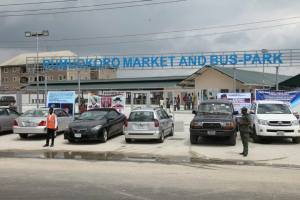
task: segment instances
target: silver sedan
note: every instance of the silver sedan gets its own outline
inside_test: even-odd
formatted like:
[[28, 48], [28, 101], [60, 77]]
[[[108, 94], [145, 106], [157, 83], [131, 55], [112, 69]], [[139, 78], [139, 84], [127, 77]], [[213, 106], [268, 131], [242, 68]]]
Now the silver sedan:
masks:
[[[46, 108], [41, 108], [39, 109], [34, 109], [26, 111], [24, 114], [17, 118], [14, 122], [13, 130], [15, 134], [19, 134], [21, 138], [27, 138], [29, 134], [47, 134], [46, 123], [48, 113], [48, 109]], [[63, 132], [68, 129], [69, 123], [71, 122], [72, 118], [68, 116], [68, 114], [62, 109], [54, 109], [54, 112], [57, 116], [58, 124], [58, 128], [57, 132]]]
[[13, 129], [13, 125], [14, 121], [18, 116], [19, 118], [19, 113], [7, 107], [0, 107], [0, 132], [8, 131], [12, 131]]

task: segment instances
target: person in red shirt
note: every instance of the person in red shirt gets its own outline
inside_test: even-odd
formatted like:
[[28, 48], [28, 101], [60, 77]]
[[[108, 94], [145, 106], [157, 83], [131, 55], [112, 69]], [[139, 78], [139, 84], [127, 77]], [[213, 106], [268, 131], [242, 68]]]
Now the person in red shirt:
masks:
[[52, 106], [49, 110], [49, 113], [47, 117], [47, 124], [46, 122], [47, 131], [46, 144], [42, 147], [48, 147], [49, 145], [49, 141], [51, 137], [51, 147], [55, 146], [54, 145], [55, 131], [56, 131], [58, 126], [57, 121], [57, 117], [53, 112], [53, 110]]

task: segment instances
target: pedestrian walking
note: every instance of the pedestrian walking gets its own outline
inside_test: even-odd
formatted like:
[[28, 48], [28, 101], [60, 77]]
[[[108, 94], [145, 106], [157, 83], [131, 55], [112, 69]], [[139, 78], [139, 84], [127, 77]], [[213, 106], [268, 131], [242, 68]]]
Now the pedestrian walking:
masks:
[[192, 97], [190, 93], [188, 95], [188, 110], [191, 110], [192, 101]]
[[195, 96], [192, 92], [192, 110], [196, 109], [195, 108], [196, 100], [196, 94]]
[[241, 153], [239, 153], [245, 157], [248, 155], [248, 143], [249, 137], [251, 130], [250, 126], [251, 124], [251, 120], [250, 116], [247, 112], [247, 108], [243, 107], [241, 111], [242, 113], [242, 115], [239, 121], [239, 126], [240, 134], [243, 145], [243, 152]]
[[166, 98], [166, 108], [167, 112], [171, 113], [169, 112], [171, 112], [170, 106], [171, 108], [171, 103], [169, 98]]
[[48, 147], [49, 145], [49, 141], [51, 137], [51, 147], [55, 146], [54, 145], [55, 132], [57, 129], [58, 124], [57, 121], [57, 116], [53, 113], [53, 109], [52, 106], [49, 110], [49, 113], [47, 117], [46, 128], [47, 126], [47, 133], [46, 144], [42, 147]]
[[183, 98], [184, 106], [184, 110], [187, 110], [188, 98], [187, 94], [185, 94], [185, 96]]
[[162, 96], [160, 100], [159, 104], [160, 102], [160, 107], [163, 108], [164, 106], [164, 101], [163, 97]]

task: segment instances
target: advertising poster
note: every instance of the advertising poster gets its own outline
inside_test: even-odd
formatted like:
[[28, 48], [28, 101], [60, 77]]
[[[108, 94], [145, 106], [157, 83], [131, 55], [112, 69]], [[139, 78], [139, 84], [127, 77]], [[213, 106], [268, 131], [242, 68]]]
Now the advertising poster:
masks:
[[225, 99], [231, 101], [233, 103], [234, 109], [235, 111], [239, 111], [240, 112], [243, 107], [250, 109], [251, 105], [251, 93], [218, 93], [217, 96], [218, 99]]
[[74, 116], [75, 104], [76, 95], [75, 91], [49, 91], [47, 97], [47, 104], [50, 109], [50, 107], [55, 108], [61, 108], [67, 112], [70, 116]]
[[266, 100], [281, 101], [285, 102], [289, 104], [293, 110], [299, 112], [300, 110], [300, 91], [286, 91], [282, 90], [278, 91], [266, 90], [256, 90], [255, 93], [255, 99], [258, 100]]
[[126, 99], [126, 94], [124, 93], [120, 93], [122, 94], [112, 95], [101, 95], [89, 94], [88, 97], [88, 110], [94, 109], [97, 108], [115, 108], [118, 112], [123, 113], [124, 111]]

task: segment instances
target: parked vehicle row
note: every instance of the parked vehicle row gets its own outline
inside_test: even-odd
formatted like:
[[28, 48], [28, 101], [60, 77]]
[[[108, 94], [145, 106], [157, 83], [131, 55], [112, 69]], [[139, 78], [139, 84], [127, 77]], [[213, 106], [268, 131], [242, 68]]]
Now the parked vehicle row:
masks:
[[[83, 113], [74, 120], [62, 109], [54, 109], [54, 113], [57, 115], [58, 123], [58, 132], [64, 133], [64, 138], [70, 142], [87, 141], [98, 141], [105, 142], [110, 138], [116, 135], [124, 134], [126, 143], [135, 140], [154, 139], [160, 142], [164, 141], [165, 137], [174, 135], [174, 119], [162, 108], [158, 107], [154, 108], [148, 107], [133, 109], [127, 119], [125, 115], [112, 108], [103, 108], [90, 110]], [[200, 103], [197, 111], [192, 111], [195, 115], [190, 124], [190, 144], [196, 144], [200, 138], [225, 138], [227, 145], [235, 145], [238, 129], [238, 112], [234, 110], [232, 102], [225, 100], [210, 100]], [[289, 106], [283, 102], [277, 101], [258, 101], [253, 103], [250, 111], [251, 119], [251, 136], [254, 142], [259, 142], [267, 138], [291, 138], [294, 143], [300, 143], [300, 126], [299, 121], [291, 110]], [[0, 107], [0, 131], [12, 131], [16, 134], [19, 134], [21, 138], [26, 138], [32, 134], [46, 134], [46, 120], [48, 112], [48, 108], [42, 108], [29, 110], [21, 115], [9, 107]]]
[[[294, 143], [300, 143], [300, 126], [299, 121], [288, 105], [284, 102], [278, 101], [257, 101], [252, 104], [250, 112], [251, 120], [251, 132], [250, 136], [252, 137], [254, 142], [259, 142], [268, 138], [291, 138]], [[192, 111], [195, 115], [190, 124], [190, 140], [191, 144], [197, 143], [200, 137], [224, 137], [229, 145], [235, 145], [238, 128], [238, 112], [234, 111], [232, 103], [225, 100], [209, 100], [201, 103], [198, 108], [198, 111]]]

